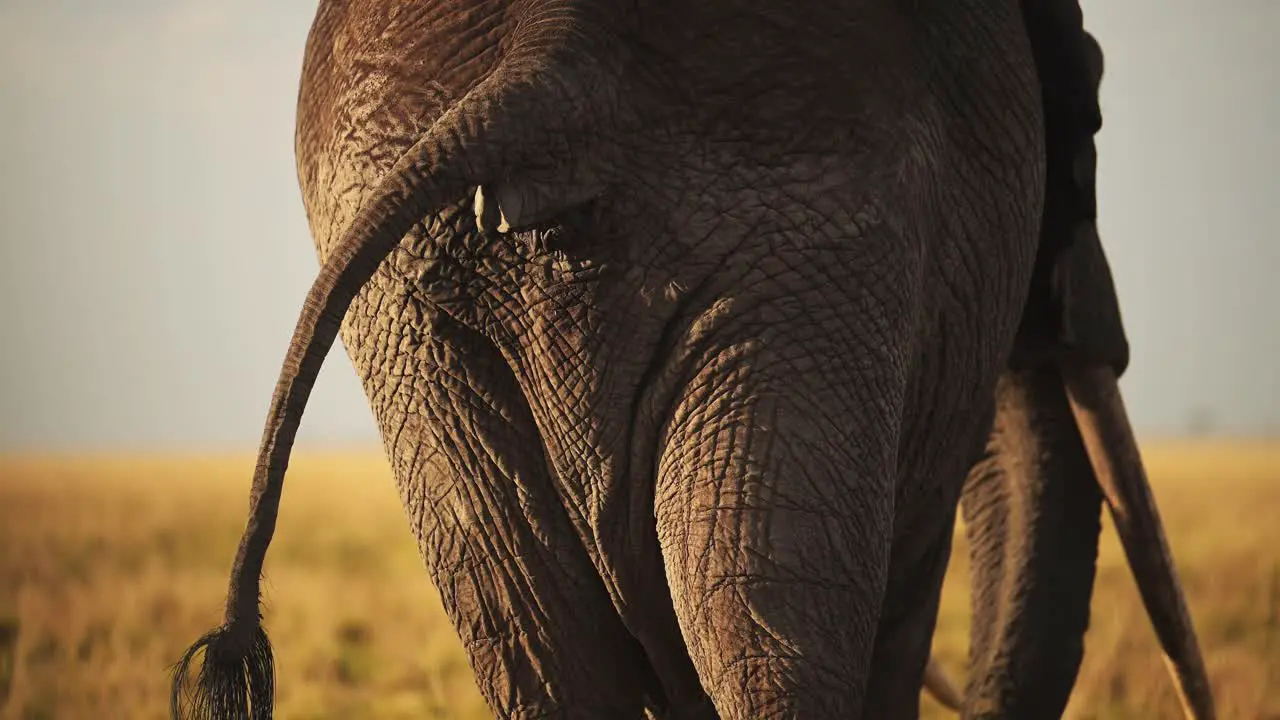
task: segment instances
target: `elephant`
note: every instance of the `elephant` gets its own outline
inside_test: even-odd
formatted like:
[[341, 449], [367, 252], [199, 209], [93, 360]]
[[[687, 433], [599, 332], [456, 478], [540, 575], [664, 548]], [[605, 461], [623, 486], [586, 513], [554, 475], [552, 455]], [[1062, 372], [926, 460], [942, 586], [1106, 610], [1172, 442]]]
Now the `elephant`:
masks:
[[[1066, 398], [1079, 433], [1043, 434], [1039, 423], [1029, 434], [1051, 444], [1041, 458], [1065, 445], [1094, 468], [1072, 464], [1061, 472], [1122, 490], [1109, 499], [1139, 531], [1160, 533], [1154, 506], [1118, 505], [1147, 487], [1117, 393], [1116, 370], [1060, 332], [1077, 296], [1058, 293], [1057, 276], [1101, 269], [1077, 261], [1075, 217], [1050, 217], [1056, 182], [1078, 195], [1078, 139], [1093, 132], [1082, 81], [1085, 36], [1075, 1], [1051, 11], [999, 0], [845, 1], [794, 6], [765, 0], [321, 0], [309, 35], [298, 98], [297, 173], [320, 263], [284, 360], [259, 450], [247, 523], [233, 566], [223, 625], [197, 640], [174, 668], [171, 711], [175, 717], [270, 718], [275, 666], [260, 612], [260, 579], [290, 452], [314, 379], [339, 334], [372, 406], [412, 533], [471, 664], [478, 687], [497, 717], [908, 718], [917, 716], [952, 530], [963, 495], [966, 512], [1011, 506], [1011, 495], [969, 478], [1001, 454], [1004, 417], [1014, 417], [1008, 390], [1027, 372], [1047, 378], [1044, 394], [1026, 394], [1023, 409]], [[1027, 650], [1027, 643], [1064, 643], [1033, 592], [1010, 598], [1027, 612], [980, 614], [976, 678], [1014, 689], [999, 697], [971, 681], [964, 702], [967, 717], [1011, 716], [1028, 683], [1022, 667], [1001, 660]], [[1144, 565], [1138, 578], [1165, 604], [1183, 601], [1172, 568]], [[1043, 528], [976, 522], [988, 545], [1014, 544]], [[1058, 579], [1053, 570], [996, 563], [978, 574]], [[1092, 526], [1044, 526], [1050, 539], [1087, 536]], [[1198, 654], [1193, 632], [1172, 625], [1178, 641]], [[1039, 475], [984, 475], [1036, 487]], [[1089, 593], [1073, 574], [1072, 602]], [[1042, 309], [1048, 331], [1029, 333]]]

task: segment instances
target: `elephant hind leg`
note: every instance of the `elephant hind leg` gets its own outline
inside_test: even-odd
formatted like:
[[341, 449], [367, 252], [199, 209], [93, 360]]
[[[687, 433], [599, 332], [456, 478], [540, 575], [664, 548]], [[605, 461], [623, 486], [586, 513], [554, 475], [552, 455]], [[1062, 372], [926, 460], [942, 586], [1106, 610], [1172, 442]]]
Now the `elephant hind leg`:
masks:
[[[828, 371], [840, 361], [816, 355], [810, 357], [827, 372], [803, 369], [749, 341], [718, 350], [705, 362], [674, 409], [659, 462], [655, 508], [659, 536], [676, 614], [702, 684], [726, 720], [767, 717], [856, 718], [861, 710], [887, 569], [892, 517], [895, 402], [867, 402], [868, 394], [896, 386], [892, 378], [835, 381]], [[804, 352], [804, 342], [778, 340], [779, 352]], [[862, 364], [884, 375], [887, 364]], [[887, 416], [872, 417], [877, 408]]]
[[417, 367], [399, 384], [375, 371], [366, 381], [420, 550], [473, 667], [479, 689], [497, 718], [562, 717], [638, 719], [666, 704], [641, 647], [625, 629], [553, 488], [537, 430], [516, 381], [496, 350], [477, 334], [441, 315], [432, 319], [430, 332], [410, 353]]

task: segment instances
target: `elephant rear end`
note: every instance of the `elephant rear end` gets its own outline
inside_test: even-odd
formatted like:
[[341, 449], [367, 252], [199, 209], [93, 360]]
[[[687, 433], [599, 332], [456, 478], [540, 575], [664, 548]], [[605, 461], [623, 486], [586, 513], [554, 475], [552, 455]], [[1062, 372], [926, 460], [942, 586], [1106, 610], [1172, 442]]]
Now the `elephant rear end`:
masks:
[[258, 583], [294, 435], [325, 353], [340, 334], [371, 401], [419, 547], [488, 702], [499, 716], [910, 717], [919, 688], [960, 485], [991, 419], [994, 386], [1012, 345], [1033, 269], [1044, 186], [1044, 130], [1032, 53], [1018, 15], [1007, 2], [818, 3], [800, 13], [776, 3], [579, 0], [460, 2], [322, 1], [308, 44], [298, 115], [298, 173], [322, 268], [303, 308], [273, 399], [254, 478], [251, 517], [233, 572], [224, 627], [212, 633], [196, 709], [235, 717], [270, 713], [271, 678], [241, 672], [262, 667]]

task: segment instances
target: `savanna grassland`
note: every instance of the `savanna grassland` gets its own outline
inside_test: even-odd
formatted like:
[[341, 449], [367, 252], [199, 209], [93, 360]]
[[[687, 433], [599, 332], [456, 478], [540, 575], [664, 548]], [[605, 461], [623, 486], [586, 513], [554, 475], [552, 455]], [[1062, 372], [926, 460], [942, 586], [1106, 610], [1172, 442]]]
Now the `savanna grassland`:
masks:
[[[189, 642], [219, 621], [228, 568], [244, 522], [251, 457], [220, 458], [0, 459], [0, 717], [25, 720], [52, 718], [165, 718], [168, 668]], [[278, 717], [285, 718], [486, 718], [460, 649], [419, 560], [383, 459], [375, 452], [364, 455], [302, 455], [292, 462], [276, 535], [267, 561], [266, 618], [278, 653]], [[1280, 444], [1218, 444], [1147, 445], [1148, 466], [1190, 600], [1223, 718], [1280, 720]], [[1107, 523], [1085, 662], [1068, 715], [1077, 718], [1178, 718], [1177, 704], [1114, 533]], [[935, 647], [951, 673], [961, 674], [967, 642], [967, 570], [961, 534], [949, 574]], [[949, 717], [925, 699], [925, 718]]]

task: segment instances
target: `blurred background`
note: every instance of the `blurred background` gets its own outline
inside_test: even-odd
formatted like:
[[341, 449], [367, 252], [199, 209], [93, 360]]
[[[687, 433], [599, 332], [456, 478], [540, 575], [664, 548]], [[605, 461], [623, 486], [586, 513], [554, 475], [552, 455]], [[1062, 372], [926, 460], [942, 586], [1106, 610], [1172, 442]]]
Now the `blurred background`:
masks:
[[[294, 172], [294, 107], [303, 48], [315, 1], [0, 0], [0, 458], [0, 560], [0, 713], [31, 717], [159, 716], [164, 664], [217, 617], [224, 577], [241, 526], [248, 474], [284, 349], [317, 265]], [[1149, 442], [1166, 520], [1206, 636], [1247, 648], [1209, 656], [1238, 717], [1279, 717], [1280, 651], [1280, 543], [1257, 508], [1280, 506], [1273, 438], [1280, 434], [1277, 380], [1280, 243], [1280, 98], [1275, 80], [1280, 4], [1270, 0], [1081, 0], [1087, 24], [1106, 52], [1099, 154], [1099, 226], [1113, 269], [1133, 353], [1122, 384], [1139, 436]], [[296, 546], [273, 547], [275, 611], [310, 619], [292, 631], [298, 680], [281, 688], [285, 717], [349, 716], [379, 698], [376, 717], [483, 714], [400, 517], [370, 411], [344, 352], [330, 354], [301, 425], [297, 490], [287, 491], [280, 537], [294, 527]], [[1134, 626], [1135, 638], [1091, 644], [1132, 655], [1141, 666], [1125, 681], [1087, 664], [1073, 711], [1085, 718], [1128, 708], [1171, 708], [1169, 688], [1114, 547], [1107, 546], [1124, 615], [1095, 614], [1095, 628]], [[364, 615], [354, 619], [314, 600], [324, 589], [361, 595], [362, 608], [403, 603], [430, 641], [394, 643]], [[963, 597], [939, 621], [953, 668], [964, 668]], [[418, 583], [410, 599], [355, 588], [353, 573]], [[1241, 561], [1240, 606], [1217, 608], [1208, 591]], [[333, 512], [389, 519], [336, 526], [315, 488], [344, 499]], [[147, 657], [135, 676], [94, 673], [97, 663]], [[362, 492], [368, 504], [356, 513], [347, 500]], [[89, 601], [97, 591], [117, 598], [105, 605]], [[346, 551], [365, 562], [332, 563]], [[142, 615], [166, 628], [148, 630]]]

